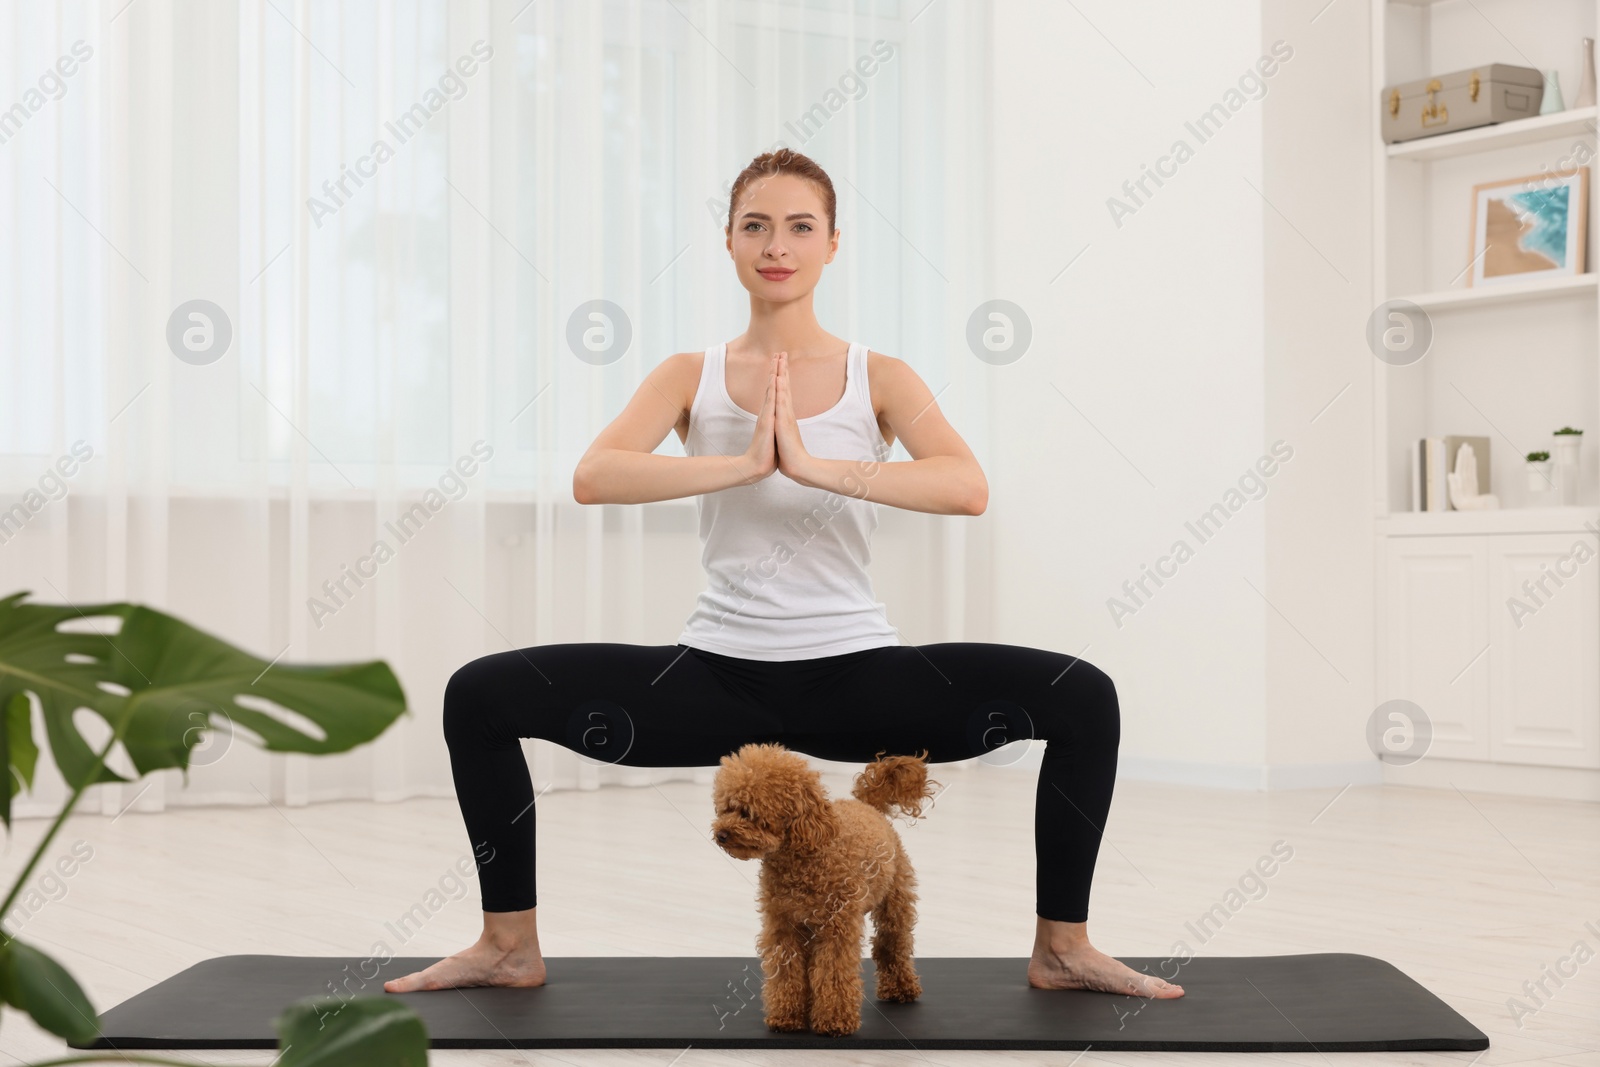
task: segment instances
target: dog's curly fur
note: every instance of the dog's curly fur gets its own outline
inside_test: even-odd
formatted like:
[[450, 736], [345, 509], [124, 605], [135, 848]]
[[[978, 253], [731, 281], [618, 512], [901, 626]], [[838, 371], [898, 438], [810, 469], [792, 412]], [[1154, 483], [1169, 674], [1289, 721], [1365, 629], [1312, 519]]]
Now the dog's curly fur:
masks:
[[828, 1036], [848, 1035], [860, 1029], [862, 993], [861, 950], [866, 914], [872, 914], [877, 999], [904, 1002], [917, 999], [922, 991], [912, 958], [916, 895], [914, 871], [889, 816], [895, 808], [913, 818], [921, 816], [922, 802], [934, 795], [927, 774], [926, 755], [879, 757], [855, 777], [851, 798], [829, 799], [818, 774], [802, 756], [776, 744], [748, 744], [723, 758], [713, 784], [713, 840], [734, 858], [762, 860], [759, 901], [763, 921], [758, 943], [764, 979], [762, 993], [766, 1026], [779, 1031], [810, 1030]]

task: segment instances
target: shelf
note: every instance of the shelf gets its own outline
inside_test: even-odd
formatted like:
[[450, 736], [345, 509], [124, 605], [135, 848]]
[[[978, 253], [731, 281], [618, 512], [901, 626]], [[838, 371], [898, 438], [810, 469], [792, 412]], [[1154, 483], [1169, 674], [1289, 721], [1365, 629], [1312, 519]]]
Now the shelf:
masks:
[[1427, 311], [1443, 311], [1466, 307], [1478, 307], [1575, 295], [1595, 296], [1598, 274], [1590, 272], [1584, 274], [1519, 283], [1507, 283], [1406, 295], [1396, 298], [1408, 300]]
[[1375, 519], [1379, 536], [1407, 536], [1461, 534], [1562, 532], [1589, 533], [1585, 525], [1600, 526], [1600, 508], [1589, 506], [1555, 506], [1551, 507], [1503, 507], [1489, 510], [1428, 512], [1400, 511]]
[[1388, 158], [1428, 161], [1453, 157], [1558, 138], [1574, 134], [1595, 134], [1597, 122], [1597, 108], [1592, 106], [1544, 115], [1386, 145]]

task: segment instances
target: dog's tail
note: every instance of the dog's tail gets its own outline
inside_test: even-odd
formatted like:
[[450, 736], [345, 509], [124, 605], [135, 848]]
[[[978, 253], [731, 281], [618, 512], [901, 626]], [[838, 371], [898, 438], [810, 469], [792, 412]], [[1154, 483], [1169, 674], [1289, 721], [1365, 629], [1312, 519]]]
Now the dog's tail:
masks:
[[883, 757], [883, 752], [878, 752], [876, 760], [855, 776], [852, 796], [891, 817], [895, 808], [914, 819], [921, 815], [923, 801], [936, 795], [930, 787], [941, 784], [927, 778], [926, 749], [920, 755]]

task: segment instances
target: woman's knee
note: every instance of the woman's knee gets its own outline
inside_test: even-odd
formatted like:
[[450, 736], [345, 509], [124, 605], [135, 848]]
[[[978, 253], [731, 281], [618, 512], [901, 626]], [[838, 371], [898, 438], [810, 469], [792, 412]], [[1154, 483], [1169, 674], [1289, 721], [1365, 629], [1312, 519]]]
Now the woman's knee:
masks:
[[1057, 687], [1071, 682], [1062, 704], [1067, 715], [1071, 732], [1082, 743], [1114, 751], [1120, 743], [1120, 706], [1115, 683], [1106, 671], [1083, 659], [1076, 659], [1058, 680]]
[[442, 729], [447, 744], [452, 746], [465, 742], [480, 742], [491, 738], [490, 727], [492, 707], [488, 678], [494, 657], [490, 655], [473, 660], [456, 669], [447, 681], [442, 702]]

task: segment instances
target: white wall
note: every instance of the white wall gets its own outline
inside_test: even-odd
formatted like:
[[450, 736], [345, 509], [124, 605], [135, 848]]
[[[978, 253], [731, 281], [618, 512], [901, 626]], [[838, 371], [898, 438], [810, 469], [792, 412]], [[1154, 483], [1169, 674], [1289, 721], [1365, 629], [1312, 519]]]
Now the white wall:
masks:
[[1374, 306], [1371, 269], [1371, 148], [1377, 116], [1369, 58], [1371, 4], [1341, 2], [1324, 9], [1284, 0], [1264, 0], [1261, 39], [1290, 41], [1296, 51], [1264, 101], [1265, 186], [1271, 205], [1266, 214], [1266, 437], [1293, 442], [1292, 473], [1268, 496], [1266, 594], [1277, 611], [1267, 610], [1267, 760], [1273, 785], [1339, 786], [1380, 780], [1380, 767], [1364, 740], [1365, 723], [1376, 705], [1374, 675], [1374, 545], [1371, 522], [1372, 381], [1379, 364], [1364, 343], [1364, 326]]
[[[1362, 708], [1370, 708], [1370, 544], [1365, 524], [1366, 372], [1347, 315], [1366, 303], [1366, 217], [1366, 35], [1363, 4], [1319, 17], [1277, 1], [1225, 0], [1165, 17], [1107, 2], [1066, 5], [1033, 1], [998, 4], [995, 33], [997, 295], [1021, 303], [1034, 322], [1034, 350], [998, 371], [996, 426], [1014, 428], [998, 442], [990, 505], [996, 518], [996, 640], [1046, 645], [1093, 661], [1116, 680], [1123, 708], [1123, 774], [1250, 787], [1302, 783], [1376, 770], [1361, 744]], [[1181, 539], [1194, 553], [1139, 606], [1121, 590]], [[1122, 189], [1183, 140], [1191, 154], [1164, 164], [1169, 175], [1134, 198]], [[1261, 499], [1227, 496], [1264, 455], [1270, 471]], [[1238, 508], [1204, 541], [1186, 526], [1219, 501]], [[1271, 76], [1241, 84], [1281, 37], [1293, 54], [1266, 64]], [[1217, 103], [1229, 114], [1203, 141], [1190, 125]], [[1308, 423], [1345, 380], [1358, 379], [1333, 408]], [[1138, 609], [1118, 623], [1107, 604], [1115, 596]], [[1294, 455], [1274, 464], [1270, 447], [1282, 437]], [[1301, 764], [1335, 763], [1312, 781]], [[1134, 209], [1112, 214], [1112, 196]], [[1315, 650], [1337, 663], [1342, 682]]]

